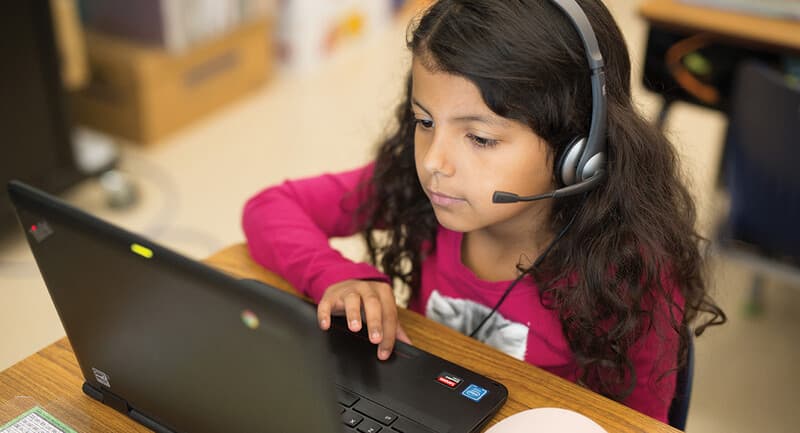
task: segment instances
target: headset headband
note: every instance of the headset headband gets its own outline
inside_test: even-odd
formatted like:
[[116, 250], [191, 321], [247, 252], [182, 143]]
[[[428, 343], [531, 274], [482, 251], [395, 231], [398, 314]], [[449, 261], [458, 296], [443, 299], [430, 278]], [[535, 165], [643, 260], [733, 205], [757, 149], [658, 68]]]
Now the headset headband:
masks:
[[604, 169], [606, 145], [605, 141], [607, 112], [604, 63], [595, 34], [582, 8], [573, 0], [552, 0], [552, 3], [564, 12], [582, 40], [591, 74], [592, 98], [592, 111], [590, 128], [586, 144], [579, 161], [577, 171], [577, 177], [579, 181], [585, 180], [600, 169]]

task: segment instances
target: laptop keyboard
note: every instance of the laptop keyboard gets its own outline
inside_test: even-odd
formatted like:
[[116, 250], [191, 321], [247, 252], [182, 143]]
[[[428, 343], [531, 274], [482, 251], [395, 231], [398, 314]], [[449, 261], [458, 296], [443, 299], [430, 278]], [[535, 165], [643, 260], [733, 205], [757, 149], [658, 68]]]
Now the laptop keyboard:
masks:
[[337, 387], [337, 398], [341, 411], [341, 418], [347, 432], [372, 433], [432, 433], [427, 428], [412, 420], [401, 416], [389, 409], [375, 403], [354, 393]]

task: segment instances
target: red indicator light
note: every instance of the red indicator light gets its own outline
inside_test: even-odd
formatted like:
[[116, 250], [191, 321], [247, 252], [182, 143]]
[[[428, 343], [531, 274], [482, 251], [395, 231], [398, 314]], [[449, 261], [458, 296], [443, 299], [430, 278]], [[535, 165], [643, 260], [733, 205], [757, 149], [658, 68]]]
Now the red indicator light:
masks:
[[454, 381], [444, 377], [438, 377], [437, 380], [438, 381], [443, 384], [447, 386], [452, 388], [456, 387], [458, 383]]
[[33, 233], [34, 232], [37, 230], [37, 226], [36, 225], [32, 225], [30, 229]]

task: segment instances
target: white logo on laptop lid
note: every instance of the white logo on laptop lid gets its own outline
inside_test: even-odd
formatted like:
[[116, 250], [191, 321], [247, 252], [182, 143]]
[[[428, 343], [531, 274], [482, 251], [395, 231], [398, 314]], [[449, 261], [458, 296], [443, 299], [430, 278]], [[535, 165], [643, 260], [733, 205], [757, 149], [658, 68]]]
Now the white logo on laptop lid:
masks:
[[109, 376], [105, 373], [93, 367], [92, 370], [97, 381], [101, 384], [109, 388], [111, 387], [110, 382]]

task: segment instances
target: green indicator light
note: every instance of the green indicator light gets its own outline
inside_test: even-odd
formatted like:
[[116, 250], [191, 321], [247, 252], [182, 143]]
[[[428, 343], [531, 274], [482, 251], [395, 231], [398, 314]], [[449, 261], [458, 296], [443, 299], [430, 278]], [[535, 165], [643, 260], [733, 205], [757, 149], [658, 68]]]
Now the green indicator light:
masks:
[[133, 243], [130, 248], [132, 252], [148, 259], [152, 258], [153, 254], [152, 250], [139, 244], [135, 243]]
[[253, 312], [249, 310], [244, 310], [241, 315], [242, 322], [250, 329], [256, 330], [259, 326], [259, 320], [257, 316]]

